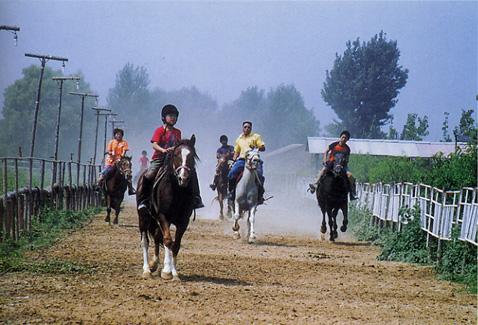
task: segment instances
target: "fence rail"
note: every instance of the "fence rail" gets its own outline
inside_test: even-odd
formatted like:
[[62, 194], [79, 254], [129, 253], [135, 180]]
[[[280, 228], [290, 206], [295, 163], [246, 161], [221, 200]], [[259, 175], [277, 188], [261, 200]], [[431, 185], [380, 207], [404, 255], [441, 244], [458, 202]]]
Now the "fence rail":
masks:
[[101, 194], [95, 190], [97, 176], [101, 169], [101, 165], [86, 164], [69, 161], [59, 161], [30, 157], [0, 157], [0, 178], [3, 190], [0, 200], [0, 222], [1, 226], [0, 241], [9, 238], [17, 240], [22, 232], [31, 230], [32, 221], [38, 216], [42, 208], [47, 206], [59, 210], [81, 210], [101, 204]]
[[453, 226], [457, 224], [460, 228], [459, 239], [477, 245], [478, 213], [478, 188], [465, 187], [458, 191], [447, 191], [424, 184], [401, 183], [393, 184], [384, 184], [380, 183], [374, 184], [364, 183], [357, 186], [359, 200], [357, 204], [370, 210], [375, 217], [383, 222], [391, 222], [397, 230], [401, 230], [401, 224], [408, 222], [399, 216], [401, 209], [408, 208], [418, 205], [420, 209], [420, 222], [422, 230], [427, 233], [427, 244], [431, 235], [439, 240], [450, 240]]

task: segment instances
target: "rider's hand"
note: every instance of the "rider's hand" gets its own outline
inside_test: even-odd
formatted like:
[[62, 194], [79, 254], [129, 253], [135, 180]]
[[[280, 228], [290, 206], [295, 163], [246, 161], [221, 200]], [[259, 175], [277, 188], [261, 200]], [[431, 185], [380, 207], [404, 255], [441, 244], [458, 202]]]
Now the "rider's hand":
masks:
[[174, 147], [171, 147], [166, 149], [166, 153], [169, 153], [174, 151]]

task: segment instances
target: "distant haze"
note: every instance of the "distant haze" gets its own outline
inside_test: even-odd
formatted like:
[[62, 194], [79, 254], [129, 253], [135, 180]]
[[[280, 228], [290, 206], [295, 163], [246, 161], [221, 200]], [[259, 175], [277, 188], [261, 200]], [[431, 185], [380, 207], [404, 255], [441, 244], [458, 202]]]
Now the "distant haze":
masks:
[[[116, 73], [128, 62], [146, 67], [154, 87], [171, 90], [194, 85], [217, 100], [219, 107], [237, 98], [242, 90], [254, 85], [267, 90], [280, 84], [294, 84], [304, 97], [306, 107], [313, 109], [322, 126], [331, 122], [335, 115], [322, 99], [320, 93], [327, 69], [332, 69], [335, 53], [343, 53], [346, 41], [358, 38], [365, 42], [382, 29], [388, 38], [397, 41], [401, 54], [400, 64], [410, 70], [408, 82], [401, 92], [398, 104], [391, 112], [395, 117], [394, 126], [399, 129], [403, 126], [408, 112], [429, 115], [430, 129], [428, 140], [440, 140], [444, 111], [450, 112], [450, 125], [452, 129], [458, 122], [461, 109], [476, 108], [477, 78], [477, 38], [478, 5], [477, 1], [463, 2], [231, 2], [156, 2], [0, 1], [0, 24], [20, 26], [18, 47], [14, 47], [12, 34], [0, 30], [0, 99], [3, 104], [3, 90], [21, 76], [21, 69], [39, 61], [23, 56], [27, 52], [69, 57], [66, 74], [81, 70], [93, 89], [101, 95], [100, 104], [105, 104], [108, 89], [113, 87]], [[48, 62], [48, 66], [59, 68], [58, 62]]]

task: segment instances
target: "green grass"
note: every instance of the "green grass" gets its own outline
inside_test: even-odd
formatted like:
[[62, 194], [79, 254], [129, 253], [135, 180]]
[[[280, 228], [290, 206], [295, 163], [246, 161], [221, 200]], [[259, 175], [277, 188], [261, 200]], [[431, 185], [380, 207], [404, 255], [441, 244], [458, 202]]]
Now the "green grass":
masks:
[[437, 252], [437, 240], [430, 240], [428, 249], [426, 246], [426, 233], [421, 230], [419, 220], [419, 209], [412, 209], [405, 214], [412, 216], [399, 232], [386, 228], [379, 229], [370, 225], [371, 213], [366, 209], [351, 206], [349, 219], [352, 232], [359, 241], [367, 241], [372, 243], [381, 247], [381, 252], [377, 258], [381, 260], [433, 265], [435, 268], [438, 278], [460, 283], [464, 284], [467, 290], [472, 293], [477, 294], [477, 247], [469, 243], [458, 240], [459, 230], [457, 226], [453, 230], [452, 240], [448, 241], [442, 241], [442, 256], [438, 259]]
[[51, 246], [60, 238], [68, 232], [77, 229], [81, 227], [96, 214], [99, 210], [95, 208], [82, 211], [57, 211], [46, 209], [40, 214], [39, 218], [34, 220], [32, 224], [32, 231], [22, 233], [19, 240], [15, 241], [8, 239], [0, 244], [0, 273], [26, 271], [34, 273], [68, 274], [85, 273], [90, 273], [94, 272], [94, 267], [92, 266], [71, 261], [54, 259], [40, 260], [30, 260], [25, 257], [25, 252], [43, 249]]

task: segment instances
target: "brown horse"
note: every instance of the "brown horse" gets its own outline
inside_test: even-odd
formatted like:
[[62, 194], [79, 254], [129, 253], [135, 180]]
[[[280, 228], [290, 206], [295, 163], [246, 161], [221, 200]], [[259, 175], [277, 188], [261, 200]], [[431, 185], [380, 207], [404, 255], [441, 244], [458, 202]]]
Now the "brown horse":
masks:
[[[227, 197], [228, 185], [228, 175], [230, 168], [229, 159], [229, 154], [225, 155], [220, 155], [216, 168], [215, 184], [216, 186], [217, 195], [216, 199], [218, 200], [220, 207], [219, 219], [224, 221], [224, 201]], [[227, 214], [229, 218], [232, 218], [232, 212], [231, 207], [227, 204]]]
[[115, 217], [112, 224], [118, 224], [118, 218], [121, 208], [121, 204], [124, 198], [124, 194], [126, 190], [128, 185], [128, 181], [132, 176], [132, 166], [131, 157], [124, 156], [115, 163], [113, 169], [105, 179], [104, 183], [103, 190], [105, 197], [107, 209], [107, 214], [105, 218], [105, 222], [110, 222], [111, 207], [115, 210]]
[[[159, 169], [153, 187], [150, 213], [142, 209], [138, 212], [141, 237], [143, 249], [143, 278], [149, 278], [159, 265], [159, 254], [160, 246], [164, 246], [164, 262], [161, 277], [168, 280], [172, 279], [180, 280], [176, 269], [176, 261], [180, 246], [182, 237], [187, 228], [193, 209], [193, 196], [189, 184], [191, 176], [195, 171], [195, 162], [198, 158], [194, 147], [195, 143], [195, 136], [193, 135], [190, 140], [182, 140], [173, 150], [171, 159], [166, 159], [165, 165]], [[154, 239], [155, 245], [154, 256], [150, 265], [148, 261], [149, 235]], [[169, 229], [172, 223], [176, 228], [174, 242]], [[138, 191], [142, 188], [143, 174], [138, 181]]]

